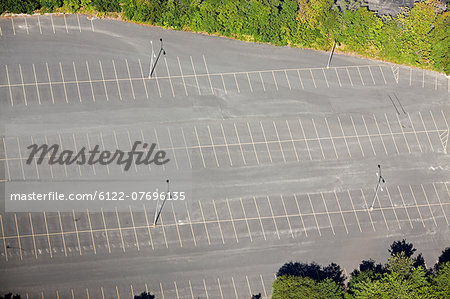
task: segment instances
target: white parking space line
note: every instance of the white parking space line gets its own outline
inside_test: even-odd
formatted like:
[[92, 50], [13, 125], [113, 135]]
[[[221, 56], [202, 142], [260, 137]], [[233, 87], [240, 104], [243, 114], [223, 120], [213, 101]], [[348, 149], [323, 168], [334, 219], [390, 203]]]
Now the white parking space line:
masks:
[[76, 84], [79, 97], [80, 104], [82, 102], [80, 89], [79, 84], [76, 68], [74, 61], [73, 62], [73, 67], [75, 78], [75, 80]]
[[[115, 76], [117, 86], [120, 100], [123, 101], [122, 96], [119, 84], [119, 80], [118, 80], [116, 68], [114, 59], [113, 61], [112, 59], [112, 63]], [[80, 100], [81, 102], [81, 97]]]
[[[49, 251], [50, 257], [51, 258], [53, 258], [52, 245], [51, 247], [50, 237], [48, 229], [47, 219], [45, 211], [43, 213], [45, 225], [46, 230], [46, 234], [47, 238]], [[81, 248], [80, 250], [80, 256], [81, 254]], [[78, 232], [77, 235], [78, 237]]]
[[428, 197], [423, 186], [423, 184], [421, 184], [421, 188], [423, 193], [424, 193], [424, 196], [427, 202], [428, 207], [434, 223], [437, 228], [437, 223], [433, 212], [431, 208], [430, 201], [429, 203]]
[[338, 80], [339, 86], [342, 87], [341, 81], [339, 75], [337, 71], [337, 68], [335, 68], [335, 72]]
[[[75, 135], [76, 134], [72, 133], [72, 138], [74, 143], [74, 147], [76, 151], [78, 149], [76, 141]], [[82, 176], [81, 167], [78, 163], [78, 165], [79, 175]]]
[[240, 90], [236, 76], [236, 73], [233, 73], [234, 78], [235, 82], [238, 92], [239, 94], [240, 92]]
[[91, 79], [90, 72], [89, 68], [88, 61], [86, 61], [86, 66], [88, 77], [88, 78], [90, 85], [93, 101], [94, 103], [96, 99], [95, 98], [95, 94], [93, 88], [92, 80]]
[[[127, 59], [125, 59], [127, 71], [129, 79], [131, 89], [133, 98], [134, 99], [136, 98], [135, 95], [133, 84], [129, 68], [129, 65]], [[170, 74], [169, 76], [169, 81], [170, 79]]]
[[227, 90], [225, 85], [224, 78], [222, 74], [220, 74], [222, 83], [224, 88], [225, 94], [227, 94]]
[[271, 163], [273, 163], [273, 162], [270, 150], [268, 144], [266, 137], [266, 135], [261, 121], [259, 121], [260, 126], [262, 131], [264, 140], [266, 147], [270, 160]]
[[123, 237], [122, 230], [120, 223], [120, 221], [118, 213], [117, 207], [115, 207], [116, 216], [118, 227], [119, 234], [121, 239], [121, 241], [123, 252], [125, 252], [125, 248], [124, 241]]
[[[62, 224], [61, 218], [60, 211], [58, 211], [58, 216], [60, 228], [61, 235], [63, 244], [64, 254], [66, 257], [67, 255], [67, 253], [65, 240], [65, 236]], [[31, 215], [30, 216], [31, 218]], [[33, 237], [34, 239], [34, 236]]]
[[264, 93], [266, 91], [265, 84], [264, 85], [264, 80], [263, 80], [261, 72], [257, 72], [259, 73], [259, 75], [263, 89]]
[[16, 228], [16, 233], [18, 244], [19, 249], [20, 259], [23, 260], [22, 251], [24, 249], [22, 249], [20, 237], [19, 232], [18, 226], [17, 217], [16, 213], [14, 213], [14, 216]]
[[249, 76], [248, 72], [246, 72], [246, 74], [248, 81], [251, 92], [253, 93], [253, 90], [251, 82]]
[[312, 121], [313, 126], [315, 131], [316, 137], [318, 141], [322, 155], [322, 156], [324, 160], [326, 159], [324, 153], [322, 145], [318, 134], [317, 127], [316, 127], [314, 119], [311, 119]]
[[367, 203], [365, 195], [362, 189], [360, 189], [361, 194], [365, 204], [369, 218], [374, 232], [376, 231], [372, 217], [372, 216], [369, 209], [368, 203]]
[[[165, 55], [164, 58], [165, 63], [168, 76], [169, 82], [170, 84], [173, 97], [175, 97], [174, 89], [173, 86], [172, 81], [169, 70], [167, 61]], [[131, 76], [130, 78], [130, 83], [131, 81]]]
[[[306, 146], [309, 156], [310, 160], [312, 160], [311, 152], [309, 147], [307, 139], [305, 133], [302, 123], [300, 118], [299, 117], [298, 121], [301, 128], [301, 129], [304, 139]], [[272, 163], [272, 160], [271, 161]]]
[[263, 234], [264, 240], [266, 240], [266, 236], [262, 221], [261, 214], [260, 216], [259, 208], [257, 204], [255, 196], [253, 196], [254, 203], [256, 208], [257, 213], [261, 228]]
[[203, 167], [204, 168], [206, 168], [205, 162], [202, 150], [202, 145], [201, 147], [200, 143], [197, 130], [196, 126], [194, 126], [195, 133], [197, 141], [198, 146], [201, 156]]
[[421, 112], [419, 110], [419, 115], [421, 119], [424, 129], [426, 133], [426, 135], [430, 145], [432, 151], [434, 152], [434, 150], [430, 137], [428, 133], [428, 131], [425, 125]]
[[[188, 96], [187, 88], [185, 83], [185, 79], [183, 73], [180, 61], [178, 55], [177, 57], [178, 65], [179, 67], [182, 80], [185, 92], [185, 95]], [[226, 89], [225, 89], [225, 93], [226, 93]], [[225, 87], [225, 86], [224, 84], [224, 89]], [[223, 77], [222, 78], [223, 80]]]
[[[384, 209], [381, 205], [381, 202], [379, 198], [378, 194], [376, 194], [376, 199], [380, 208], [380, 210], [382, 214], [387, 230], [390, 230], [384, 213]], [[375, 187], [373, 190], [374, 194], [375, 192]]]
[[297, 72], [298, 76], [302, 89], [304, 89], [304, 87], [303, 82], [301, 77], [300, 72], [298, 69]]
[[276, 78], [275, 79], [274, 71], [271, 71], [275, 86], [276, 86], [276, 90], [278, 91], [279, 90]]
[[[48, 64], [46, 61], [46, 66], [48, 81], [50, 89], [51, 97], [53, 105], [54, 103], [55, 105], [55, 102], [53, 92], [53, 88], [52, 84], [49, 70]], [[75, 69], [75, 64], [74, 66], [74, 71]], [[76, 78], [76, 75], [75, 76]]]
[[174, 157], [175, 163], [177, 170], [179, 169], [178, 160], [176, 156], [175, 149], [173, 142], [172, 135], [170, 130], [168, 126], [167, 128], [169, 139], [171, 146]]
[[15, 27], [14, 22], [14, 18], [11, 18], [12, 25], [13, 35], [16, 35]]
[[422, 147], [418, 139], [417, 132], [412, 121], [410, 117], [410, 115], [411, 114], [407, 113], [408, 118], [413, 131], [415, 136], [416, 141], [419, 146], [420, 152], [422, 152]]
[[[33, 158], [34, 162], [36, 173], [38, 180], [40, 179], [39, 171], [37, 166], [37, 162], [35, 158], [34, 160]], [[52, 165], [49, 165], [50, 171], [53, 179], [53, 176]], [[31, 144], [35, 144], [34, 140], [32, 136], [30, 136], [31, 142]], [[50, 158], [50, 154], [48, 152], [47, 154], [47, 158]]]
[[205, 231], [207, 236], [208, 244], [211, 245], [210, 238], [207, 227], [206, 221], [204, 215], [202, 206], [200, 200], [198, 201], [202, 217], [204, 226], [205, 227]]
[[[159, 152], [160, 148], [160, 144], [156, 128], [154, 128], [155, 139], [156, 139], [157, 145], [157, 149]], [[163, 171], [165, 171], [165, 167], [163, 163]], [[118, 145], [117, 147], [119, 148]]]
[[225, 299], [224, 298], [223, 294], [222, 289], [219, 278], [217, 278], [217, 281], [221, 297], [221, 299]]
[[211, 90], [212, 94], [214, 94], [214, 90], [212, 84], [210, 76], [207, 65], [206, 60], [204, 55], [201, 56], [203, 56], [203, 60], [205, 65], [205, 67], [207, 74]]
[[95, 32], [93, 21], [93, 17], [90, 18], [91, 28], [92, 32]]
[[326, 70], [322, 69], [323, 74], [328, 88], [329, 88], [329, 85], [328, 80], [326, 76], [325, 71]]
[[285, 75], [288, 85], [288, 86], [291, 91], [291, 85], [288, 77], [287, 72], [288, 71], [284, 70]]
[[29, 105], [27, 103], [27, 98], [25, 88], [23, 77], [21, 64], [19, 64], [19, 70], [21, 79], [23, 94], [24, 98], [24, 102], [25, 106]]
[[[102, 148], [105, 149], [105, 146], [103, 137], [103, 133], [101, 131], [100, 134], [100, 139], [102, 144]], [[110, 174], [109, 166], [107, 164], [106, 167], [108, 175]], [[142, 131], [141, 129], [141, 133], [142, 135]], [[143, 141], [145, 142], [144, 139]]]
[[232, 214], [231, 209], [230, 207], [228, 198], [226, 198], [226, 201], [230, 218], [232, 224], [233, 230], [235, 234], [236, 242], [239, 243], [238, 236], [237, 234], [235, 225]]
[[294, 238], [294, 234], [293, 233], [291, 224], [287, 211], [285, 204], [284, 199], [282, 195], [280, 195], [280, 196], [282, 203], [286, 218], [289, 228], [291, 235], [292, 238]]
[[88, 210], [87, 208], [86, 210], [87, 216], [89, 227], [90, 232], [91, 236], [92, 245], [94, 253], [94, 256], [96, 253], [96, 246], [94, 236], [94, 232], [93, 232], [91, 220], [89, 211]]
[[20, 142], [18, 137], [16, 136], [17, 143], [18, 147], [18, 151], [19, 155], [21, 168], [23, 180], [25, 181], [26, 180], [25, 175], [24, 169], [22, 156], [21, 153], [21, 147]]
[[362, 154], [362, 157], [365, 157], [364, 151], [363, 151], [359, 136], [354, 123], [352, 116], [350, 114], [350, 117], [353, 127], [355, 134], [356, 137]]
[[423, 70], [422, 73], [422, 88], [424, 88], [424, 81], [425, 83], [424, 79], [425, 75], [425, 70]]
[[35, 84], [37, 96], [39, 105], [41, 104], [39, 89], [37, 77], [35, 68], [35, 64], [32, 64], [34, 77]]
[[4, 232], [4, 228], [3, 223], [2, 216], [0, 213], [0, 223], [2, 234], [3, 241], [5, 254], [5, 260], [8, 261], [8, 256], [7, 249], [6, 240]]
[[192, 222], [190, 216], [189, 210], [187, 204], [186, 200], [185, 202], [185, 205], [188, 218], [189, 223], [191, 230], [191, 232], [192, 234], [195, 247], [197, 247], [197, 244], [193, 228]]
[[248, 288], [249, 294], [249, 296], [253, 296], [252, 292], [248, 278], [247, 274], [246, 276], [246, 280]]
[[269, 196], [266, 196], [269, 207], [270, 208], [271, 216], [273, 220], [275, 227], [278, 239], [280, 239], [280, 236], [278, 228], [275, 217], [273, 211]]
[[230, 154], [229, 148], [226, 136], [224, 132], [224, 129], [222, 123], [220, 124], [221, 128], [222, 135], [224, 138], [225, 145], [227, 152], [230, 164], [230, 166], [233, 166], [232, 160]]
[[375, 114], [373, 114], [374, 121], [376, 125], [379, 137], [382, 143], [383, 147], [385, 151], [385, 154], [388, 155], [387, 149], [384, 142], [379, 126], [376, 118]]
[[320, 227], [319, 227], [315, 211], [314, 212], [314, 207], [313, 207], [311, 199], [309, 194], [308, 192], [307, 196], [311, 207], [312, 213], [314, 217], [317, 229], [318, 229], [319, 235], [320, 237], [321, 235]]
[[192, 288], [191, 281], [189, 280], [188, 279], [190, 292], [191, 294], [191, 298], [194, 299], [193, 289]]
[[317, 87], [313, 74], [311, 69], [309, 69], [313, 83], [315, 88], [317, 88]]
[[252, 242], [252, 235], [250, 230], [248, 221], [245, 210], [243, 203], [242, 198], [240, 198], [241, 207], [243, 212], [244, 217], [248, 231], [250, 241]]
[[343, 130], [342, 124], [339, 116], [338, 115], [338, 120], [341, 132], [342, 132], [342, 137], [344, 140], [348, 154], [351, 159], [351, 155], [347, 141], [347, 139]]
[[331, 139], [333, 147], [336, 157], [336, 159], [339, 159], [335, 145], [334, 139], [331, 133], [331, 132], [328, 122], [327, 118], [325, 118], [325, 122], [328, 130], [329, 136], [330, 140]]
[[[179, 293], [178, 288], [176, 282], [177, 281], [174, 281], [174, 285], [176, 293], [177, 299], [179, 299]], [[131, 297], [134, 298], [134, 297], [135, 296]]]
[[369, 64], [368, 68], [372, 81], [374, 85], [376, 85], [373, 75]]
[[42, 34], [42, 29], [40, 21], [39, 14], [37, 17], [38, 21], [38, 25], [41, 36]]
[[133, 213], [130, 205], [129, 207], [130, 215], [131, 219], [131, 223], [132, 225], [135, 238], [137, 250], [140, 251], [140, 247], [139, 242], [137, 235], [136, 227], [135, 225]]
[[[441, 137], [441, 132], [438, 128], [433, 114], [431, 110], [430, 111], [429, 110], [430, 114], [430, 115], [432, 119], [436, 132], [439, 136], [439, 138], [441, 141], [443, 148], [444, 152], [446, 152], [446, 144]], [[447, 129], [447, 134], [448, 136], [448, 127]], [[446, 142], [448, 142], [448, 138], [447, 136], [447, 140]], [[446, 121], [445, 118], [444, 120]]]
[[341, 215], [342, 220], [347, 234], [349, 233], [348, 230], [346, 222], [342, 212], [341, 206], [337, 197], [336, 190], [334, 190], [334, 196], [338, 205], [339, 211]]
[[416, 197], [412, 188], [410, 184], [409, 183], [409, 188], [412, 196], [414, 200], [416, 208], [417, 208], [418, 213], [420, 217], [424, 228], [425, 228], [424, 220], [420, 211], [419, 206], [417, 202]]
[[299, 217], [301, 221], [303, 228], [304, 228], [305, 236], [308, 237], [307, 231], [303, 218], [300, 207], [298, 201], [296, 194], [294, 192], [294, 197], [299, 214]]
[[53, 19], [51, 14], [50, 13], [50, 18], [52, 26], [53, 32], [55, 35], [55, 29]]
[[146, 222], [148, 235], [149, 236], [149, 240], [152, 248], [154, 251], [154, 247], [153, 240], [151, 232], [149, 223], [147, 213], [147, 208], [146, 210], [145, 205], [143, 205], [144, 214]]
[[352, 197], [350, 192], [347, 188], [347, 193], [349, 197], [355, 217], [357, 221], [357, 222], [360, 232], [362, 232], [362, 230], [358, 216], [355, 209]]
[[[65, 97], [66, 103], [68, 103], [68, 99], [66, 87], [66, 84], [64, 80], [64, 76], [61, 62], [59, 62], [60, 71], [61, 75], [62, 81]], [[40, 103], [40, 97], [39, 99], [39, 105]], [[35, 81], [37, 82], [36, 78]], [[33, 67], [34, 69], [34, 64]]]
[[209, 135], [211, 143], [211, 147], [212, 147], [214, 155], [216, 162], [217, 167], [221, 167], [219, 165], [218, 157], [217, 156], [215, 147], [211, 133], [210, 127], [211, 126], [207, 125]]
[[33, 224], [31, 214], [30, 212], [28, 213], [30, 226], [31, 232], [33, 243], [35, 259], [37, 259], [38, 258], [37, 253], [36, 241], [35, 236]]
[[[288, 120], [286, 120], [286, 125], [288, 129], [289, 134], [291, 142], [292, 142], [292, 144], [296, 158], [297, 162], [299, 162], [299, 159], [297, 151], [293, 137], [289, 124]], [[253, 140], [252, 138], [252, 142], [253, 144]]]
[[200, 95], [201, 95], [201, 91], [199, 85], [197, 75], [195, 69], [195, 67], [193, 61], [192, 56], [190, 56], [190, 59], [193, 70], [196, 83], [199, 94]]
[[[147, 99], [149, 99], [149, 97], [144, 75], [141, 62], [140, 58], [138, 58], [138, 61], [139, 65], [142, 78], [142, 80], [145, 92]], [[104, 80], [103, 76], [103, 72], [102, 75], [103, 80]], [[184, 79], [183, 77], [183, 81], [184, 83]], [[106, 85], [105, 85], [105, 89], [106, 89]], [[104, 83], [105, 84], [105, 81]]]
[[179, 227], [176, 215], [174, 208], [173, 201], [171, 201], [172, 211], [174, 219], [175, 225], [177, 232], [178, 237], [180, 245], [180, 249], [181, 247], [182, 249], [183, 245], [179, 229]]
[[239, 135], [236, 127], [236, 123], [233, 123], [235, 132], [238, 140], [239, 148], [240, 146], [241, 156], [242, 156], [244, 165], [247, 165], [243, 150]]
[[5, 155], [6, 167], [8, 175], [8, 181], [11, 181], [10, 167], [9, 166], [8, 160], [9, 160], [8, 158], [6, 146], [6, 142], [5, 137], [1, 138], [3, 139], [3, 146]]
[[223, 245], [225, 242], [224, 243], [224, 238], [220, 222], [216, 206], [214, 199], [211, 201], [213, 202], [213, 206], [215, 211], [216, 219], [218, 224], [219, 230], [221, 237]]
[[356, 69], [357, 68], [360, 78], [362, 85], [365, 86], [365, 84], [362, 77], [360, 70], [360, 69], [357, 65]]
[[396, 153], [399, 154], [399, 152], [394, 136], [393, 132], [388, 119], [386, 113], [384, 114], [386, 121], [387, 126], [388, 124], [389, 131], [393, 142], [396, 149]]
[[185, 148], [189, 163], [191, 170], [192, 168], [192, 164], [188, 149], [186, 140], [183, 128], [181, 126], [181, 130], [183, 138]]
[[282, 155], [284, 163], [286, 163], [285, 155], [281, 144], [281, 139], [280, 141], [278, 130], [274, 121], [272, 121], [273, 126], [274, 126], [278, 142], [280, 149], [280, 151]]
[[449, 224], [445, 211], [444, 211], [442, 203], [440, 197], [438, 193], [434, 182], [433, 181], [433, 186], [434, 190], [439, 202], [442, 212], [446, 221], [447, 225], [449, 225]]
[[68, 32], [68, 28], [66, 19], [66, 15], [64, 13], [63, 16], [65, 26], [66, 32], [67, 34]]
[[[410, 226], [413, 230], [413, 225], [407, 208], [404, 200], [403, 195], [400, 190], [400, 188], [401, 187], [397, 186], [397, 191], [398, 189], [399, 193], [401, 199], [407, 216], [410, 224]], [[386, 188], [387, 190], [387, 187]]]
[[14, 105], [12, 91], [10, 80], [9, 74], [8, 67], [6, 64], [5, 67], [7, 78], [8, 85], [10, 97], [10, 101], [12, 108]]
[[386, 191], [390, 202], [391, 204], [392, 210], [396, 219], [398, 226], [399, 229], [401, 229], [400, 223], [397, 215], [395, 205], [394, 205], [391, 197], [390, 194], [388, 187], [386, 187]]
[[250, 127], [248, 122], [245, 123], [247, 123], [247, 127], [251, 141], [255, 155], [256, 160], [258, 165], [260, 164], [259, 159], [256, 148], [252, 134]]
[[0, 27], [0, 36], [3, 36], [3, 31], [2, 33], [1, 25]]
[[324, 204], [326, 213], [327, 214], [331, 229], [332, 229], [333, 235], [335, 235], [335, 231], [331, 220], [330, 214], [327, 207], [326, 202], [323, 195], [323, 192], [320, 192], [322, 200]]
[[24, 18], [26, 31], [27, 33], [27, 35], [29, 35], [29, 31], [27, 22], [27, 18], [25, 16]]
[[346, 69], [347, 74], [352, 87], [354, 86], [349, 72], [348, 67], [345, 67]]
[[372, 151], [373, 149], [374, 156], [376, 156], [376, 154], [373, 144], [370, 133], [369, 134], [368, 128], [366, 122], [364, 118], [364, 115], [361, 115], [363, 121], [367, 134], [369, 141], [371, 145]]

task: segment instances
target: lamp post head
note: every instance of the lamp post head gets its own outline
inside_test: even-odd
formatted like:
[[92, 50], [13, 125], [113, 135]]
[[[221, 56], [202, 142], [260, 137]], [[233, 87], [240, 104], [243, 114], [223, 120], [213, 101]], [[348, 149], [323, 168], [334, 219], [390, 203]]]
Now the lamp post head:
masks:
[[380, 164], [378, 164], [378, 168], [380, 168]]
[[166, 183], [169, 183], [169, 179], [168, 180], [167, 178]]

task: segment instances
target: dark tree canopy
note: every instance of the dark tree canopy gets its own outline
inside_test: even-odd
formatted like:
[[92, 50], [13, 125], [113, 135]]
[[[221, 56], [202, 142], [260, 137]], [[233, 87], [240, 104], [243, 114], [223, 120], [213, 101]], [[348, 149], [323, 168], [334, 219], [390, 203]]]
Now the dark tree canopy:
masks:
[[140, 295], [136, 295], [135, 294], [134, 299], [155, 299], [155, 296], [151, 294], [146, 292], [142, 292]]
[[345, 278], [339, 265], [333, 263], [323, 268], [319, 265], [313, 262], [309, 264], [296, 262], [288, 262], [283, 265], [277, 272], [277, 276], [291, 276], [308, 277], [316, 281], [322, 281], [328, 278], [340, 285], [343, 285]]
[[414, 253], [416, 250], [411, 243], [407, 243], [405, 239], [401, 240], [403, 241], [394, 241], [390, 247], [390, 249], [388, 250], [392, 257], [393, 256], [399, 254], [403, 252], [406, 257], [411, 257]]
[[262, 298], [261, 293], [256, 294], [252, 295], [251, 299], [261, 299]]
[[443, 253], [439, 256], [438, 261], [437, 265], [436, 263], [436, 268], [437, 268], [444, 264], [448, 262], [450, 262], [450, 247], [447, 247], [446, 249], [441, 252]]
[[9, 293], [7, 294], [3, 295], [5, 296], [0, 296], [0, 299], [21, 299], [21, 296], [17, 294], [15, 295], [11, 294], [13, 293]]

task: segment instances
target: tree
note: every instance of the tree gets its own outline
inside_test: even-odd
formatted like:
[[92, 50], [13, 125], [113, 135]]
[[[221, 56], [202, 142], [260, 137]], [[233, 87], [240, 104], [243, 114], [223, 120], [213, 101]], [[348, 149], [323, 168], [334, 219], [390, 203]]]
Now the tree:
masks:
[[9, 293], [7, 294], [3, 295], [5, 296], [0, 296], [0, 299], [21, 299], [21, 296], [17, 294], [15, 295], [11, 294], [13, 293]]
[[432, 281], [436, 294], [438, 298], [450, 298], [450, 262], [446, 262], [446, 263], [441, 264], [436, 274], [433, 276]]
[[135, 299], [155, 299], [155, 296], [147, 292], [143, 292], [139, 295], [135, 295], [134, 298]]
[[251, 299], [261, 299], [262, 298], [261, 293], [256, 294], [252, 295]]
[[388, 250], [392, 257], [403, 252], [405, 256], [409, 258], [410, 257], [413, 255], [416, 250], [411, 243], [406, 243], [406, 240], [404, 239], [401, 241], [394, 241], [391, 245], [389, 250]]
[[343, 298], [343, 290], [335, 282], [330, 279], [327, 279], [321, 282], [317, 282], [308, 277], [291, 276], [281, 275], [272, 284], [273, 293], [272, 291], [272, 299], [306, 299], [313, 298], [311, 299], [328, 298]]
[[436, 271], [441, 265], [442, 265], [448, 262], [450, 262], [450, 247], [448, 247], [444, 250], [443, 250], [441, 255], [439, 256], [438, 261], [435, 266]]

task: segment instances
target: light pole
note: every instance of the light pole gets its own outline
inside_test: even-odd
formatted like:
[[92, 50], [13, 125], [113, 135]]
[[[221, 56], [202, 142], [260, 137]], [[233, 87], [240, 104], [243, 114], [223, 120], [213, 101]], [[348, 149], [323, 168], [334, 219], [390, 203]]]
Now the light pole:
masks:
[[378, 178], [377, 184], [374, 197], [372, 204], [370, 208], [370, 211], [373, 211], [373, 209], [377, 195], [378, 190], [381, 186], [381, 189], [382, 191], [381, 182], [384, 183], [385, 183], [385, 181], [383, 177], [381, 175], [381, 168], [379, 164], [378, 163], [378, 168], [379, 170], [377, 174]]
[[157, 57], [156, 58], [155, 62], [153, 64], [153, 59], [155, 56], [153, 48], [153, 44], [151, 40], [151, 44], [152, 51], [151, 58], [151, 67], [149, 75], [149, 78], [153, 77], [152, 76], [158, 61], [160, 57], [161, 53], [163, 53], [163, 55], [166, 55], [166, 53], [164, 49], [163, 50], [163, 45], [162, 38], [160, 38], [160, 49]]
[[170, 192], [170, 188], [169, 179], [166, 180], [167, 186], [167, 194], [164, 198], [160, 210], [159, 208], [159, 212], [158, 209], [159, 198], [158, 198], [155, 215], [153, 226], [155, 227], [162, 211], [164, 205], [168, 197], [170, 198], [171, 197]]

